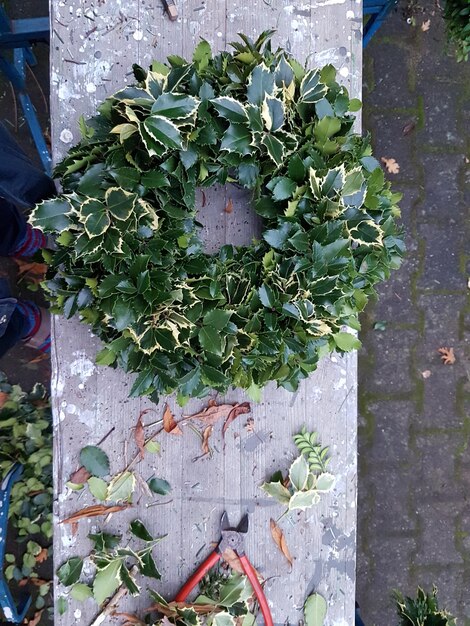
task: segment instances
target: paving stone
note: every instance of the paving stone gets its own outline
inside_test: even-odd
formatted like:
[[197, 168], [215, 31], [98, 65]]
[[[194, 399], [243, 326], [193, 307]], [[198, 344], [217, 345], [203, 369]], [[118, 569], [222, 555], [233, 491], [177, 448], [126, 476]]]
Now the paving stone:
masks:
[[[410, 58], [409, 49], [401, 44], [399, 40], [395, 43], [382, 43], [379, 38], [374, 46], [372, 53], [373, 57], [373, 67], [374, 89], [370, 95], [373, 99], [374, 105], [385, 109], [396, 108], [412, 108], [416, 107], [416, 95], [408, 89], [410, 68], [409, 67]], [[399, 90], [394, 86], [400, 84]], [[393, 58], [393, 63], [389, 62]]]
[[460, 178], [466, 166], [464, 154], [455, 154], [427, 153], [420, 156], [425, 176], [424, 186], [425, 198], [421, 206], [417, 207], [417, 219], [421, 222], [431, 221], [434, 223], [439, 220], [443, 226], [447, 226], [451, 229], [457, 225], [461, 225], [468, 217], [468, 208], [459, 192]]
[[[450, 433], [428, 434], [421, 434], [416, 436], [414, 447], [418, 458], [418, 462], [413, 475], [413, 498], [420, 503], [446, 503], [452, 501], [454, 506], [462, 501], [465, 495], [465, 488], [458, 479], [456, 471], [456, 458], [462, 445], [462, 434], [457, 432]], [[422, 426], [421, 420], [418, 427]]]
[[[443, 88], [442, 83], [434, 83], [427, 86], [427, 90], [432, 95], [424, 98], [424, 127], [417, 130], [417, 141], [435, 146], [440, 146], [456, 148], [464, 148], [465, 144], [465, 136], [459, 132], [459, 113], [460, 107], [455, 95], [455, 89], [450, 90]], [[437, 93], [440, 95], [437, 98], [433, 95]]]
[[[413, 403], [409, 401], [383, 401], [369, 403], [367, 409], [373, 415], [374, 421], [373, 444], [362, 446], [359, 441], [359, 453], [367, 457], [367, 462], [372, 465], [383, 464], [387, 466], [393, 466], [395, 473], [397, 466], [408, 461], [410, 455], [409, 442], [410, 422], [415, 410]], [[369, 466], [368, 470], [372, 477], [372, 482], [380, 483], [380, 479]]]
[[468, 239], [458, 222], [444, 224], [441, 222], [437, 224], [426, 223], [418, 225], [418, 235], [424, 243], [423, 271], [417, 281], [417, 289], [452, 290], [466, 290], [468, 278], [466, 272], [462, 272], [461, 263], [461, 256], [468, 247]]
[[418, 494], [416, 494], [416, 512], [420, 523], [421, 533], [418, 541], [416, 558], [414, 562], [417, 566], [436, 565], [463, 564], [462, 555], [458, 552], [455, 539], [456, 521], [461, 506], [460, 502], [436, 502], [422, 503]]

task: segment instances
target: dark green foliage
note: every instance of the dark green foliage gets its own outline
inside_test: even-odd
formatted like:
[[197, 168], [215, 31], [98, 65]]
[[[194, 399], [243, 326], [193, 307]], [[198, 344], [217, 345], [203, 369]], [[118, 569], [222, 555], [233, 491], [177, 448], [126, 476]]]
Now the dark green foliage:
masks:
[[[130, 394], [157, 396], [178, 390], [180, 402], [207, 394], [211, 388], [224, 392], [231, 385], [247, 389], [254, 399], [269, 380], [292, 392], [316, 367], [320, 356], [333, 349], [348, 350], [358, 347], [357, 339], [341, 331], [343, 325], [358, 329], [358, 316], [375, 286], [399, 266], [404, 247], [396, 222], [400, 194], [392, 193], [377, 161], [371, 155], [370, 142], [353, 133], [354, 114], [359, 105], [336, 80], [333, 66], [306, 71], [282, 50], [272, 53], [267, 32], [254, 43], [242, 35], [243, 43], [234, 43], [235, 53], [223, 52], [213, 57], [206, 41], [198, 45], [191, 63], [173, 56], [166, 65], [154, 62], [149, 72], [135, 67], [137, 83], [107, 98], [94, 118], [82, 123], [83, 139], [57, 167], [65, 195], [37, 206], [31, 217], [32, 224], [58, 236], [58, 250], [47, 257], [50, 267], [45, 286], [55, 311], [70, 317], [78, 312], [105, 344], [96, 362], [138, 373]], [[252, 190], [254, 210], [265, 220], [262, 240], [241, 248], [226, 244], [214, 256], [204, 253], [195, 212], [195, 189], [232, 181]]]
[[437, 598], [437, 588], [433, 587], [432, 593], [428, 594], [422, 588], [418, 587], [416, 599], [408, 597], [404, 597], [396, 590], [393, 595], [397, 605], [397, 612], [400, 619], [399, 626], [456, 626], [456, 619], [446, 611], [439, 609]]
[[457, 61], [467, 61], [470, 53], [470, 0], [445, 0], [444, 9], [444, 17], [446, 21], [447, 34], [450, 42], [454, 44]]

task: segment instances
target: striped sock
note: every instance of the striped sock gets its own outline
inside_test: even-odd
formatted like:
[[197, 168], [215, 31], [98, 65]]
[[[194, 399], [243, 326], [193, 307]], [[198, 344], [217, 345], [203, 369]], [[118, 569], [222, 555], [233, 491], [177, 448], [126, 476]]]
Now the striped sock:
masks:
[[21, 300], [22, 301], [17, 301], [17, 308], [25, 320], [25, 326], [26, 330], [21, 338], [24, 339], [28, 339], [38, 331], [41, 323], [41, 314], [40, 309], [34, 302]]
[[34, 228], [29, 224], [27, 224], [25, 234], [23, 238], [11, 253], [11, 256], [18, 257], [28, 257], [32, 256], [40, 249], [46, 247], [47, 239], [46, 235], [39, 230]]

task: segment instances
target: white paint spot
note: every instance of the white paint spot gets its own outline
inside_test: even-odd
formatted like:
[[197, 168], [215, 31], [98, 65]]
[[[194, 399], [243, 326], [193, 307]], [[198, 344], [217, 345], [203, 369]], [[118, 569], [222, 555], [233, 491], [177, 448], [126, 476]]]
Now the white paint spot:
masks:
[[65, 400], [61, 402], [61, 407], [64, 408], [67, 406], [67, 402]]
[[74, 612], [74, 618], [76, 619], [80, 619], [82, 614], [81, 610], [77, 608]]
[[339, 70], [339, 74], [344, 77], [347, 77], [349, 74], [349, 69], [347, 67], [343, 67]]
[[84, 352], [78, 351], [74, 351], [73, 356], [77, 358], [70, 364], [70, 374], [73, 376], [79, 376], [83, 382], [94, 374], [96, 368], [92, 361], [88, 358]]
[[93, 83], [89, 83], [86, 85], [86, 89], [87, 93], [95, 93], [96, 91], [96, 85]]
[[75, 405], [71, 404], [69, 404], [67, 409], [67, 413], [71, 414], [75, 414], [77, 411], [77, 407]]
[[60, 421], [64, 421], [65, 419], [65, 413], [62, 409], [59, 413], [59, 419]]
[[292, 20], [291, 22], [291, 26], [293, 30], [294, 30], [298, 29], [299, 25], [299, 22], [296, 20]]
[[221, 33], [223, 32], [219, 31], [217, 33], [217, 37], [221, 38], [223, 34]]
[[349, 9], [346, 13], [346, 18], [349, 20], [354, 19], [354, 11], [350, 10]]
[[133, 38], [137, 41], [139, 41], [143, 39], [143, 31], [137, 30], [133, 33]]
[[339, 4], [344, 4], [346, 0], [324, 0], [326, 1], [319, 2], [315, 2], [314, 5], [316, 7], [327, 6]]
[[84, 385], [83, 383], [79, 383], [78, 388], [82, 390], [84, 389]]
[[60, 134], [60, 140], [64, 143], [68, 144], [72, 142], [73, 140], [73, 133], [68, 129], [64, 129]]
[[284, 11], [289, 14], [292, 14], [294, 10], [294, 6], [292, 5], [288, 5], [284, 7]]
[[77, 417], [80, 422], [87, 426], [91, 426], [95, 424], [96, 415], [94, 411], [89, 409], [84, 409], [82, 410], [77, 412]]

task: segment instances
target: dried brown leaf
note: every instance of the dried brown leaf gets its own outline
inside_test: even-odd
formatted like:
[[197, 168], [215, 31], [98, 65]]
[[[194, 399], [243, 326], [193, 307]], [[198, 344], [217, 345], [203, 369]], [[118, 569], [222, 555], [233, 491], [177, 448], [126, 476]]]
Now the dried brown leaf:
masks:
[[2, 391], [1, 393], [0, 391], [0, 410], [8, 400], [9, 396], [9, 394]]
[[36, 561], [37, 563], [41, 563], [48, 559], [48, 549], [46, 548], [42, 548], [38, 555], [35, 556]]
[[428, 20], [424, 21], [421, 25], [421, 30], [424, 32], [428, 31], [430, 29], [431, 21], [429, 18]]
[[456, 358], [454, 352], [454, 350], [451, 346], [450, 348], [446, 347], [442, 347], [437, 350], [437, 351], [441, 356], [441, 358], [444, 364], [449, 365], [453, 364], [456, 362]]
[[[229, 567], [238, 573], [245, 574], [243, 567], [239, 558], [235, 551], [228, 547], [221, 555], [222, 559], [226, 562]], [[263, 578], [259, 572], [253, 567], [253, 571], [254, 570], [259, 580], [263, 582]]]
[[18, 582], [18, 586], [21, 587], [31, 584], [38, 587], [43, 585], [46, 584], [52, 584], [52, 580], [48, 580], [40, 578], [32, 577], [34, 578], [23, 578]]
[[206, 205], [206, 195], [204, 191], [202, 190], [201, 189], [202, 197], [202, 201], [201, 208], [204, 208]]
[[233, 202], [231, 198], [230, 197], [225, 207], [224, 211], [229, 214], [233, 212]]
[[32, 359], [28, 362], [28, 365], [33, 364], [35, 364], [41, 362], [50, 358], [50, 355], [47, 353], [40, 353], [39, 355]]
[[119, 612], [113, 611], [110, 616], [116, 617], [120, 617], [126, 619], [126, 622], [121, 626], [127, 626], [131, 624], [135, 624], [139, 626], [145, 626], [145, 623], [139, 618], [136, 615], [124, 612]]
[[284, 556], [292, 569], [293, 564], [293, 560], [291, 555], [283, 532], [275, 521], [271, 517], [270, 524], [270, 528], [272, 537], [276, 545], [280, 551]]
[[38, 277], [42, 280], [47, 270], [47, 265], [42, 263], [32, 262], [26, 261], [22, 259], [18, 258], [13, 258], [18, 267], [18, 273], [19, 277], [23, 277], [27, 274]]
[[411, 120], [403, 127], [402, 132], [403, 135], [406, 136], [409, 134], [414, 130], [416, 126], [416, 122], [413, 120]]
[[210, 454], [209, 440], [213, 430], [213, 425], [209, 425], [204, 429], [202, 439], [202, 451], [204, 455]]
[[42, 614], [44, 610], [43, 608], [35, 613], [32, 619], [27, 622], [27, 626], [37, 626], [39, 623], [41, 619]]
[[400, 166], [394, 158], [389, 158], [383, 157], [382, 156], [381, 161], [384, 165], [387, 171], [392, 174], [398, 174], [400, 170]]
[[82, 466], [77, 470], [70, 476], [69, 481], [70, 482], [74, 484], [83, 484], [87, 482], [87, 481], [91, 476], [91, 474], [86, 470], [84, 466]]
[[77, 522], [81, 519], [93, 517], [106, 515], [128, 509], [132, 505], [128, 504], [121, 505], [114, 505], [110, 506], [100, 505], [92, 505], [84, 508], [74, 513], [70, 516], [59, 523], [65, 524], [73, 524]]
[[139, 451], [140, 460], [144, 459], [145, 453], [145, 439], [144, 426], [142, 420], [142, 413], [140, 413], [136, 424], [134, 430], [134, 438]]
[[224, 437], [226, 432], [230, 425], [239, 415], [248, 413], [252, 410], [249, 402], [245, 402], [243, 403], [236, 403], [228, 415], [224, 423], [222, 431], [222, 436]]
[[165, 432], [175, 435], [182, 435], [181, 429], [178, 425], [171, 410], [166, 403], [163, 418], [163, 425]]
[[207, 424], [215, 424], [220, 418], [226, 419], [232, 410], [235, 405], [227, 404], [223, 404], [219, 405], [215, 404], [210, 404], [207, 408], [200, 412], [193, 414], [189, 416], [185, 416], [185, 419], [197, 419]]

